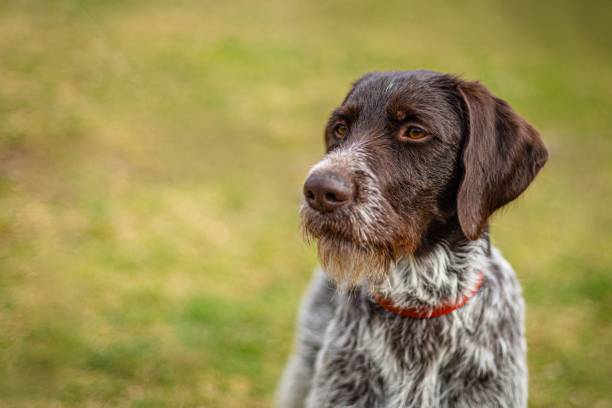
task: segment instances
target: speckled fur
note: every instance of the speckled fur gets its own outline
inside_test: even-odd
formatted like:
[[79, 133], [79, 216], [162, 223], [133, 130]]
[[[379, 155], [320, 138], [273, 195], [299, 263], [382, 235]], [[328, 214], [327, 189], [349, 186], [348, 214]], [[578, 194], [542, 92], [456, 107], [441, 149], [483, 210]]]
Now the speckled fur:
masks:
[[[488, 219], [495, 211], [522, 194], [547, 160], [547, 151], [536, 130], [502, 100], [492, 95], [482, 84], [428, 71], [371, 73], [358, 80], [340, 106], [332, 112], [325, 131], [327, 154], [311, 171], [309, 178], [341, 178], [355, 189], [351, 198], [324, 210], [309, 194], [300, 211], [303, 232], [317, 244], [324, 273], [318, 270], [302, 305], [295, 348], [278, 390], [279, 408], [336, 408], [343, 407], [392, 408], [477, 407], [522, 408], [527, 404], [527, 377], [523, 298], [512, 268], [489, 242]], [[374, 293], [391, 300], [395, 307], [425, 309], [458, 302], [476, 289], [482, 272], [484, 279], [479, 291], [462, 307], [446, 315], [430, 318], [401, 317], [384, 309], [373, 300]], [[415, 140], [408, 137], [416, 125], [423, 135]]]
[[278, 397], [278, 406], [283, 408], [306, 407], [312, 408], [335, 407], [414, 407], [526, 407], [527, 387], [526, 350], [523, 325], [523, 305], [520, 288], [512, 269], [496, 249], [488, 255], [484, 239], [452, 251], [443, 244], [425, 258], [401, 260], [388, 279], [377, 288], [400, 305], [433, 304], [452, 299], [469, 290], [479, 270], [485, 272], [485, 281], [479, 292], [463, 307], [448, 315], [432, 319], [417, 319], [400, 317], [383, 310], [371, 300], [370, 288], [361, 286], [349, 291], [337, 291], [334, 284], [321, 271], [317, 271], [301, 309], [295, 352], [284, 374]]

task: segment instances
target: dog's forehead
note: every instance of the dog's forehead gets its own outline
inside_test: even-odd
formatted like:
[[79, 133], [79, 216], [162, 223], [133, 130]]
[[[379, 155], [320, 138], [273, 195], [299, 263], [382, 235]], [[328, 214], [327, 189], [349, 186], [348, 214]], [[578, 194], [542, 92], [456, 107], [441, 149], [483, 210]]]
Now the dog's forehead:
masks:
[[355, 85], [354, 88], [347, 97], [346, 102], [366, 108], [381, 108], [385, 107], [390, 103], [395, 103], [402, 102], [408, 103], [412, 101], [417, 103], [436, 102], [443, 97], [443, 92], [435, 86], [436, 79], [442, 75], [438, 73], [429, 71], [402, 71], [400, 72], [386, 72], [369, 74], [360, 79]]

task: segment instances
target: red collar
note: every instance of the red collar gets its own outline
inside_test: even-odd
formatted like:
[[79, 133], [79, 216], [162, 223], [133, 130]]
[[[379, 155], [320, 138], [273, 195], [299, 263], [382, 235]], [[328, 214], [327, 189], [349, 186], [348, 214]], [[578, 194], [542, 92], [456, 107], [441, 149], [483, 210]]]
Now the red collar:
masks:
[[484, 275], [481, 271], [475, 286], [471, 291], [464, 295], [460, 301], [456, 303], [444, 303], [438, 306], [432, 307], [412, 307], [404, 308], [398, 307], [393, 304], [393, 301], [377, 293], [373, 293], [372, 296], [378, 305], [387, 311], [403, 317], [420, 318], [418, 319], [430, 318], [434, 318], [449, 314], [465, 305], [473, 296], [477, 294], [483, 283], [484, 279]]

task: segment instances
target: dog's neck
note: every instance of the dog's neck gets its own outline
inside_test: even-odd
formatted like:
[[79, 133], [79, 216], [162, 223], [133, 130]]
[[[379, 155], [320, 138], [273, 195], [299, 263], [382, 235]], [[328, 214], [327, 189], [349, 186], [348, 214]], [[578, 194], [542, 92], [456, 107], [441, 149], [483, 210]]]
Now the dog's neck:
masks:
[[468, 241], [452, 247], [445, 243], [438, 244], [424, 255], [418, 256], [405, 257], [398, 260], [389, 273], [386, 279], [379, 283], [367, 285], [367, 290], [371, 293], [377, 293], [392, 301], [398, 307], [409, 307], [438, 306], [442, 304], [451, 304], [459, 302], [478, 286], [481, 275], [486, 270], [488, 262], [488, 241], [484, 238], [474, 241]]

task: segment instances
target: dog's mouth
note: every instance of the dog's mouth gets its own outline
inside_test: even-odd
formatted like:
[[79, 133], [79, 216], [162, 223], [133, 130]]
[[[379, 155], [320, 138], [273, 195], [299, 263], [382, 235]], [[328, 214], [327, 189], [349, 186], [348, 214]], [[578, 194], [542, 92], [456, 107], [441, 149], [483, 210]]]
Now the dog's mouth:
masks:
[[320, 239], [326, 237], [349, 241], [357, 241], [352, 226], [351, 213], [351, 209], [342, 209], [331, 212], [321, 212], [311, 208], [304, 200], [300, 207], [301, 226], [305, 239]]

